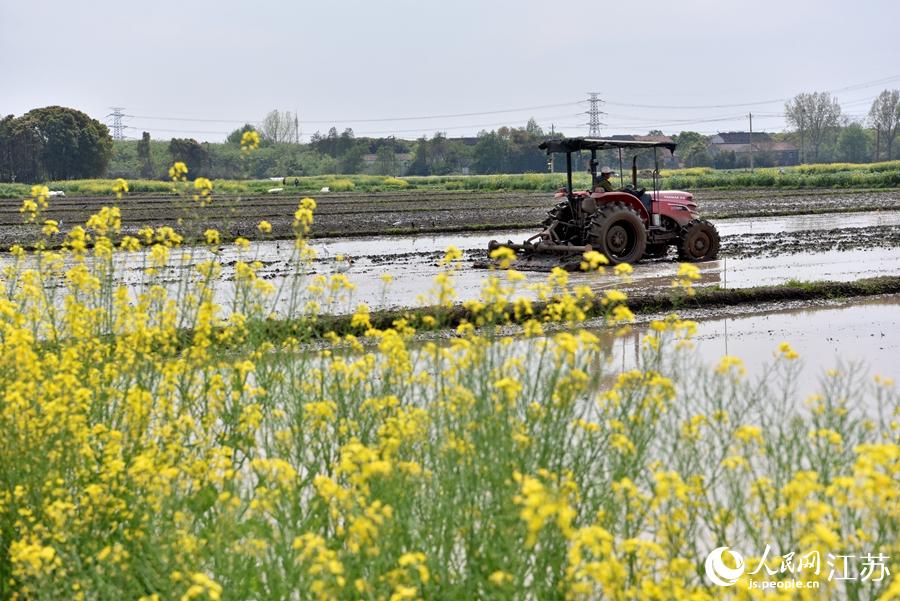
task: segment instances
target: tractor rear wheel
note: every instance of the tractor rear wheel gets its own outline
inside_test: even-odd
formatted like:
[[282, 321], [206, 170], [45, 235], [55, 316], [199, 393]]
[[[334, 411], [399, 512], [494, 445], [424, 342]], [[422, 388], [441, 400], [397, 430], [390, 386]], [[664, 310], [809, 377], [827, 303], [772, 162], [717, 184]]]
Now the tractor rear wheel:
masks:
[[611, 264], [630, 263], [636, 262], [643, 257], [646, 245], [647, 232], [643, 221], [637, 212], [626, 204], [619, 202], [613, 202], [601, 206], [593, 218], [588, 236], [588, 241], [592, 248], [605, 255]]
[[543, 226], [550, 226], [555, 221], [571, 221], [571, 211], [567, 202], [559, 202], [552, 210], [548, 211], [547, 216], [542, 223]]
[[548, 229], [551, 237], [551, 241], [558, 244], [581, 244], [581, 231], [576, 225], [572, 215], [572, 210], [567, 202], [561, 202], [548, 212], [548, 217], [542, 222], [542, 226]]
[[682, 228], [678, 244], [678, 254], [680, 260], [694, 262], [713, 260], [717, 257], [720, 246], [720, 237], [715, 227], [709, 222], [705, 220], [693, 220]]

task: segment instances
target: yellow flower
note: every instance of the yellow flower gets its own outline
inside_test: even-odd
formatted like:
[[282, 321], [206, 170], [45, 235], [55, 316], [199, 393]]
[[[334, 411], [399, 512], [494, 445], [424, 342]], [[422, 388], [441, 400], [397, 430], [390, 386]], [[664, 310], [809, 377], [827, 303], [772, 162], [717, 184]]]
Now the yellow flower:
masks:
[[727, 374], [733, 367], [736, 374], [742, 376], [746, 374], [746, 371], [743, 360], [738, 357], [724, 355], [720, 361], [715, 371], [720, 374]]
[[695, 265], [691, 263], [680, 263], [678, 271], [675, 278], [672, 283], [672, 287], [684, 289], [685, 293], [690, 296], [694, 296], [693, 282], [699, 280], [701, 276], [699, 268]]
[[213, 229], [207, 229], [204, 233], [205, 239], [208, 245], [216, 245], [220, 244], [220, 234], [217, 230]]
[[447, 265], [459, 260], [462, 256], [462, 252], [456, 246], [450, 245], [452, 246], [447, 247], [444, 257], [439, 262], [441, 266]]
[[129, 187], [127, 181], [121, 178], [117, 178], [113, 186], [113, 190], [116, 195], [117, 199], [121, 199], [124, 193], [129, 192]]
[[294, 215], [294, 229], [300, 234], [306, 234], [313, 222], [313, 214], [316, 207], [316, 203], [314, 199], [310, 198], [303, 198], [300, 203]]
[[240, 144], [242, 152], [247, 153], [258, 148], [260, 144], [260, 136], [255, 130], [244, 131], [242, 135]]
[[257, 227], [260, 232], [266, 234], [270, 233], [272, 230], [272, 226], [270, 222], [264, 220], [260, 221]]
[[513, 576], [509, 573], [501, 570], [497, 570], [489, 576], [489, 581], [493, 584], [497, 586], [503, 586], [513, 581]]
[[173, 164], [168, 170], [169, 176], [173, 181], [184, 181], [188, 172], [188, 168], [184, 162], [178, 161]]
[[46, 220], [42, 229], [42, 233], [46, 236], [50, 236], [59, 233], [58, 222], [54, 220]]
[[516, 397], [522, 390], [522, 384], [518, 381], [512, 378], [506, 377], [494, 382], [494, 387], [502, 393], [507, 403], [512, 404]]
[[490, 258], [498, 262], [501, 269], [508, 269], [510, 265], [516, 258], [516, 252], [506, 246], [502, 246], [490, 252]]
[[372, 327], [370, 320], [370, 310], [367, 304], [362, 303], [357, 306], [357, 310], [351, 319], [351, 327], [367, 330]]
[[615, 275], [622, 277], [630, 275], [633, 273], [633, 269], [631, 265], [627, 263], [620, 263], [614, 267], [614, 271]]
[[799, 354], [795, 352], [792, 348], [788, 342], [782, 342], [779, 346], [777, 355], [784, 358], [788, 360], [794, 360], [799, 358]]
[[608, 319], [611, 324], [615, 325], [625, 323], [630, 323], [634, 321], [634, 315], [628, 307], [624, 305], [616, 305], [613, 309]]
[[581, 270], [586, 271], [592, 271], [600, 269], [601, 266], [610, 264], [607, 257], [598, 251], [589, 251], [583, 255], [583, 260], [580, 265]]
[[690, 263], [680, 263], [678, 272], [677, 272], [676, 276], [680, 278], [685, 278], [691, 280], [695, 280], [700, 279], [700, 271], [698, 267], [694, 264]]
[[206, 205], [209, 201], [213, 186], [212, 182], [208, 178], [202, 177], [198, 177], [194, 182], [195, 194], [193, 195], [193, 199], [199, 202], [203, 205]]
[[757, 426], [747, 425], [743, 425], [735, 431], [735, 437], [740, 441], [746, 443], [756, 443], [762, 445], [764, 441], [761, 428]]
[[22, 204], [19, 211], [26, 215], [26, 222], [31, 223], [36, 222], [41, 212], [48, 207], [47, 199], [49, 195], [49, 187], [42, 185], [34, 185], [31, 189], [31, 197], [23, 200]]
[[625, 302], [627, 299], [627, 294], [618, 290], [609, 290], [605, 292], [605, 296], [603, 304], [612, 303], [616, 303]]

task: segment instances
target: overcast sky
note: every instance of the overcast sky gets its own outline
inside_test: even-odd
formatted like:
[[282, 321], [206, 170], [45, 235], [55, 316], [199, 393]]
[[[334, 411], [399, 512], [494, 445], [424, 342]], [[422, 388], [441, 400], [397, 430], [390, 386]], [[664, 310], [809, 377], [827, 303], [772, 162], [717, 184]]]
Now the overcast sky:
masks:
[[[108, 123], [111, 106], [125, 106], [127, 135], [137, 137], [146, 129], [157, 139], [183, 135], [216, 142], [244, 121], [259, 121], [270, 109], [299, 110], [302, 134], [352, 127], [356, 133], [411, 138], [441, 130], [454, 137], [504, 125], [523, 125], [529, 116], [570, 135], [586, 133], [587, 92], [597, 91], [605, 101], [602, 134], [643, 133], [654, 127], [671, 134], [686, 129], [709, 133], [747, 128], [746, 112], [754, 112], [754, 130], [781, 130], [784, 99], [802, 91], [833, 90], [850, 117], [863, 117], [880, 89], [900, 87], [900, 1], [770, 0], [743, 2], [720, 0], [515, 1], [345, 0], [339, 2], [202, 0], [88, 1], [0, 0], [0, 113], [19, 115], [35, 107], [64, 104]], [[387, 120], [440, 115], [425, 119]]]

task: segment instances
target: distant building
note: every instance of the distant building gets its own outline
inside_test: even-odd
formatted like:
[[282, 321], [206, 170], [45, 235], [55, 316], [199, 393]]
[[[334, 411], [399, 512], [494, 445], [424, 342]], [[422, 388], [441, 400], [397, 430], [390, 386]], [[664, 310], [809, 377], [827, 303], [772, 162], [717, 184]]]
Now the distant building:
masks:
[[754, 163], [760, 166], [770, 165], [774, 166], [795, 165], [799, 163], [799, 149], [791, 143], [775, 141], [768, 132], [753, 132], [751, 137], [751, 132], [720, 132], [711, 138], [709, 142], [710, 153], [718, 166], [747, 166], [749, 162], [752, 140], [752, 148], [754, 155]]
[[[606, 137], [609, 139], [625, 141], [631, 141], [673, 143], [675, 142], [670, 136], [662, 135], [614, 135]], [[675, 157], [666, 150], [662, 149], [658, 154], [660, 166], [664, 168], [675, 168], [678, 166]]]

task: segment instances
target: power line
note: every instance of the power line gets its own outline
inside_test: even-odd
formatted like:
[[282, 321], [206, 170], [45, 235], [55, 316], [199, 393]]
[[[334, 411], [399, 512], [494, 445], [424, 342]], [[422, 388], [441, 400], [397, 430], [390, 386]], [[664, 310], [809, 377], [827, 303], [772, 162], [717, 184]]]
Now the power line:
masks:
[[497, 114], [556, 108], [580, 105], [581, 101], [576, 102], [542, 105], [510, 109], [438, 115], [416, 116], [388, 118], [362, 119], [341, 119], [319, 120], [306, 120], [305, 123], [317, 124], [340, 123], [354, 123], [385, 122], [404, 121], [449, 118], [465, 117]]
[[[723, 108], [736, 108], [786, 102], [792, 98], [780, 98], [768, 100], [758, 101], [744, 103], [705, 105], [654, 105], [630, 103], [624, 103], [605, 100], [606, 104], [617, 106], [640, 108], [663, 109], [700, 109]], [[900, 80], [900, 75], [893, 76], [858, 84], [855, 84], [831, 90], [824, 90], [833, 94], [838, 92], [858, 90], [885, 84], [896, 80]]]
[[[489, 127], [508, 126], [512, 125], [509, 120], [501, 122], [459, 125], [433, 128], [397, 129], [379, 131], [353, 132], [357, 136], [364, 136], [380, 134], [403, 133], [423, 133], [427, 131], [438, 131]], [[227, 135], [232, 132], [220, 131], [158, 128], [154, 127], [150, 128], [144, 128], [137, 126], [124, 126], [125, 128], [137, 130], [145, 129], [169, 133], [219, 134], [223, 135]], [[541, 117], [542, 120], [558, 119], [562, 118], [577, 117], [582, 113], [569, 113], [558, 115]]]
[[[582, 101], [573, 102], [494, 110], [463, 113], [444, 114], [364, 119], [338, 119], [316, 120], [303, 120], [307, 124], [359, 123], [410, 121], [419, 120], [453, 118], [510, 113], [580, 105]], [[219, 123], [259, 123], [261, 120], [239, 119], [220, 119], [173, 117], [142, 115], [127, 115], [128, 117], [153, 120]]]
[[[594, 94], [591, 99], [581, 101], [472, 112], [409, 116], [387, 117], [364, 119], [332, 119], [306, 120], [305, 123], [316, 125], [346, 123], [383, 123], [436, 119], [452, 119], [464, 117], [521, 112], [580, 105], [586, 102], [590, 104], [588, 127], [594, 136], [599, 134], [599, 114], [608, 114], [599, 110], [599, 103], [634, 108], [683, 110], [750, 107], [785, 102], [790, 98], [782, 98], [741, 103], [700, 105], [661, 105], [619, 102], [608, 100], [601, 100]], [[123, 117], [148, 120], [205, 123], [241, 123], [260, 124], [260, 119], [222, 119], [145, 115], [127, 115], [121, 112], [124, 108], [113, 108], [120, 112], [119, 120]], [[858, 90], [888, 83], [900, 79], [900, 75], [896, 75], [833, 89], [830, 93]], [[663, 120], [675, 125], [681, 123], [702, 122], [663, 118]], [[619, 118], [639, 120], [645, 120], [645, 117], [634, 117], [622, 115], [614, 115]], [[207, 133], [212, 134], [229, 133], [197, 130], [191, 133]], [[461, 129], [465, 126], [455, 126], [442, 129]], [[400, 133], [420, 130], [393, 130]], [[117, 123], [113, 121], [114, 136], [117, 129]], [[869, 102], [868, 100], [843, 103]], [[116, 118], [115, 113], [108, 115]], [[170, 129], [161, 131], [179, 131]]]
[[227, 135], [231, 133], [226, 131], [193, 130], [183, 130], [149, 127], [126, 126], [122, 128], [140, 131], [145, 131], [149, 130], [154, 131], [159, 131], [169, 133], [192, 134], [216, 134]]
[[[715, 116], [702, 119], [685, 119], [673, 117], [660, 117], [654, 123], [645, 116], [637, 116], [599, 111], [601, 103], [637, 108], [678, 110], [685, 109], [707, 109], [749, 107], [788, 101], [784, 98], [743, 103], [703, 105], [651, 105], [600, 100], [599, 93], [589, 93], [589, 99], [582, 101], [473, 112], [363, 119], [308, 120], [307, 124], [330, 124], [396, 122], [435, 119], [451, 119], [470, 116], [501, 114], [589, 104], [588, 117], [589, 135], [600, 135], [600, 115], [606, 115], [617, 120], [647, 122], [643, 123], [615, 126], [635, 129], [644, 128], [656, 128], [742, 120], [744, 115]], [[124, 124], [121, 118], [127, 118], [194, 123], [245, 123], [258, 124], [259, 120], [239, 119], [219, 119], [123, 114], [123, 107], [112, 107], [113, 111], [109, 116], [113, 117], [113, 135], [115, 139], [123, 139], [125, 129], [139, 130], [143, 128]], [[509, 125], [508, 122], [472, 124], [436, 127], [431, 126], [413, 129], [398, 129], [377, 131], [357, 132], [358, 136], [410, 133], [481, 128]], [[860, 90], [888, 83], [900, 79], [900, 74], [832, 89], [831, 93]], [[229, 135], [227, 131], [170, 129], [147, 128], [162, 132], [219, 135]], [[784, 118], [784, 112], [753, 112], [760, 119]], [[842, 106], [854, 106], [873, 102], [871, 97], [842, 102]], [[556, 115], [537, 118], [544, 120], [567, 118], [572, 115]], [[582, 125], [562, 125], [573, 129]], [[295, 127], [295, 131], [299, 130], [299, 122]]]
[[141, 115], [124, 115], [130, 118], [153, 120], [175, 121], [186, 122], [197, 122], [220, 123], [259, 123], [261, 120], [229, 119], [218, 119], [196, 118], [172, 117], [151, 116]]

